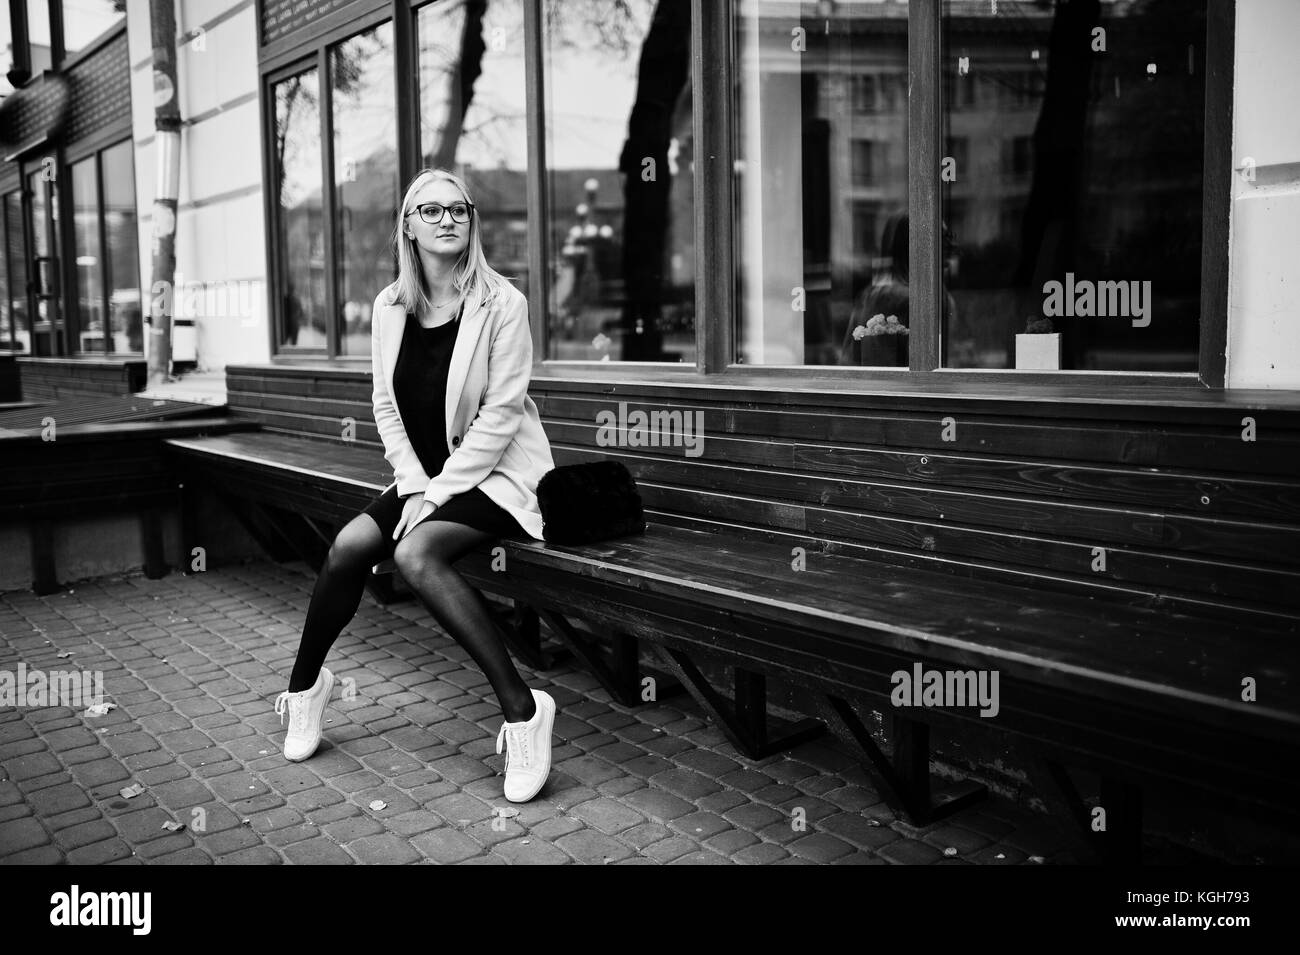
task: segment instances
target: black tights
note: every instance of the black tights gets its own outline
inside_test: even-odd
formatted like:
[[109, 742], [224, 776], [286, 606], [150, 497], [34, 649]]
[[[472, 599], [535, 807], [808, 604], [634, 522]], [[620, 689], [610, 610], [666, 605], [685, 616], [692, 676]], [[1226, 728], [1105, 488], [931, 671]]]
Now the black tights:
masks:
[[[490, 533], [458, 523], [432, 519], [421, 522], [398, 542], [392, 556], [403, 578], [439, 623], [467, 651], [491, 683], [507, 722], [530, 719], [536, 711], [531, 692], [520, 676], [482, 596], [451, 565], [478, 544], [493, 537]], [[386, 554], [380, 528], [370, 515], [362, 513], [347, 524], [333, 542], [314, 589], [288, 691], [299, 692], [313, 687], [330, 648], [357, 610], [370, 568]]]

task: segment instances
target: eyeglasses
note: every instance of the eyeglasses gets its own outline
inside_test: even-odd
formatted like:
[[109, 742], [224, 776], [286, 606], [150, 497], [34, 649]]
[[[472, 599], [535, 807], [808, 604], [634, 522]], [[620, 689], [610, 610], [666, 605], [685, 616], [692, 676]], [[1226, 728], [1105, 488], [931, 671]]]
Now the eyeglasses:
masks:
[[445, 212], [449, 212], [453, 222], [462, 224], [469, 221], [472, 210], [476, 207], [471, 203], [462, 201], [446, 206], [436, 203], [427, 203], [421, 204], [406, 214], [408, 216], [418, 212], [422, 220], [427, 224], [436, 225], [443, 221]]

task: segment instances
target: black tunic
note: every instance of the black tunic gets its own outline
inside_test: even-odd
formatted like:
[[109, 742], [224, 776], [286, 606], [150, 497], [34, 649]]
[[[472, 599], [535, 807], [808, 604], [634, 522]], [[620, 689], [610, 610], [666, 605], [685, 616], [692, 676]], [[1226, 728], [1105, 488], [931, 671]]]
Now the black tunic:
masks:
[[393, 386], [396, 405], [402, 420], [406, 425], [407, 435], [426, 473], [431, 477], [439, 474], [449, 454], [446, 442], [445, 404], [448, 376], [452, 353], [461, 323], [459, 313], [454, 320], [432, 328], [422, 328], [413, 313], [407, 313], [403, 339], [394, 372]]
[[[447, 447], [445, 402], [451, 357], [461, 324], [462, 310], [453, 321], [431, 328], [421, 326], [413, 313], [408, 313], [393, 379], [393, 396], [408, 438], [425, 472], [432, 478], [440, 474], [450, 454]], [[479, 487], [451, 497], [427, 519], [456, 521], [502, 537], [529, 538], [516, 519], [492, 500]], [[394, 487], [375, 498], [365, 510], [378, 524], [383, 535], [385, 556], [391, 556], [395, 542], [391, 538], [402, 512], [404, 503]]]

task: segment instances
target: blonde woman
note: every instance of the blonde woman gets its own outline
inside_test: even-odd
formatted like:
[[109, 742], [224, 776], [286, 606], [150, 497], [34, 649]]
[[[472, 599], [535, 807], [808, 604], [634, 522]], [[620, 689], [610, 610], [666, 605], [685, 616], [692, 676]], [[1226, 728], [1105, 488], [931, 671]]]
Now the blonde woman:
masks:
[[395, 478], [391, 485], [338, 533], [316, 583], [289, 687], [277, 700], [276, 712], [291, 716], [283, 753], [294, 762], [310, 757], [321, 741], [323, 714], [335, 679], [323, 663], [331, 645], [356, 612], [370, 568], [391, 556], [403, 577], [440, 624], [467, 651], [489, 680], [504, 714], [496, 751], [507, 745], [505, 797], [514, 802], [528, 801], [541, 789], [549, 772], [555, 703], [548, 693], [530, 689], [519, 675], [481, 595], [453, 569], [454, 562], [479, 543], [499, 537], [543, 539], [535, 486], [554, 464], [536, 406], [527, 393], [533, 359], [526, 298], [487, 263], [481, 246], [479, 213], [463, 180], [447, 171], [425, 169], [409, 185], [400, 208], [394, 238], [399, 268], [398, 280], [377, 295], [372, 314], [373, 415]]

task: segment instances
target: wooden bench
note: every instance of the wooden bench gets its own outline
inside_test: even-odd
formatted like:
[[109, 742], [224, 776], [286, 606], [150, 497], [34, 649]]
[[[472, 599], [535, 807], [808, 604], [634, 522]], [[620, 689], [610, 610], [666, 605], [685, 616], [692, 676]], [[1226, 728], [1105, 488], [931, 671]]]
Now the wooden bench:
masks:
[[[935, 787], [929, 769], [932, 730], [999, 729], [1024, 755], [1042, 794], [1105, 858], [1133, 860], [1140, 851], [1143, 790], [1296, 825], [1300, 705], [1295, 689], [1300, 568], [1300, 408], [1236, 406], [1250, 397], [1143, 392], [1143, 402], [1017, 396], [788, 394], [675, 383], [629, 385], [535, 378], [532, 387], [559, 465], [606, 457], [624, 461], [639, 481], [650, 524], [646, 535], [579, 548], [505, 541], [506, 570], [496, 571], [486, 546], [457, 565], [481, 589], [516, 600], [515, 648], [538, 654], [533, 611], [589, 665], [616, 700], [639, 701], [643, 646], [711, 713], [738, 750], [754, 759], [809, 738], [821, 728], [816, 720], [774, 726], [766, 714], [767, 681], [802, 688], [822, 720], [859, 745], [890, 803], [920, 823], [940, 818], [980, 798], [981, 786]], [[279, 394], [253, 371], [234, 370], [229, 382], [235, 413], [256, 418], [276, 431], [170, 441], [178, 465], [265, 510], [331, 525], [355, 515], [390, 479], [377, 442], [322, 443], [338, 422], [302, 412], [318, 401], [366, 417], [361, 387], [332, 399], [303, 398], [297, 377], [274, 370], [290, 387]], [[998, 716], [982, 718], [976, 708], [892, 706], [893, 674], [921, 670], [998, 672]], [[704, 453], [689, 457], [679, 448], [600, 445], [596, 413], [619, 410], [702, 412]], [[1094, 807], [1070, 769], [1098, 774], [1107, 829], [1094, 833]], [[728, 692], [704, 674], [730, 667]], [[1257, 682], [1257, 701], [1243, 701], [1243, 679]], [[1254, 418], [1253, 441], [1242, 441], [1243, 417]], [[871, 710], [886, 717], [883, 734], [872, 731]], [[312, 536], [325, 547], [331, 531], [321, 525]]]
[[[27, 525], [32, 546], [33, 592], [41, 596], [60, 590], [55, 558], [54, 527], [62, 521], [127, 513], [138, 517], [145, 559], [144, 574], [154, 580], [169, 572], [164, 558], [162, 510], [180, 505], [182, 497], [173, 472], [164, 458], [162, 441], [179, 436], [203, 436], [257, 427], [251, 422], [232, 421], [220, 414], [220, 409], [209, 409], [209, 418], [189, 417], [168, 421], [96, 422], [79, 424], [59, 424], [50, 441], [39, 427], [9, 428], [0, 433], [0, 512], [0, 523]], [[44, 406], [26, 410], [37, 415], [50, 409]], [[55, 421], [76, 420], [60, 413]]]

